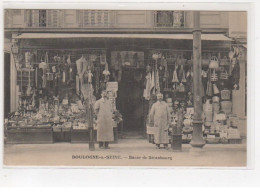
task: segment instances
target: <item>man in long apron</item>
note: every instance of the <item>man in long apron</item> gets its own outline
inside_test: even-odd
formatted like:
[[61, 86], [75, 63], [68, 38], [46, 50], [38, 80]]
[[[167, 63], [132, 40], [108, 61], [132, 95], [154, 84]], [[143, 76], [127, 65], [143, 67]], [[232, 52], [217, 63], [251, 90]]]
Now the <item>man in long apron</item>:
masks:
[[153, 124], [154, 122], [154, 127], [157, 128], [154, 132], [154, 141], [158, 149], [159, 147], [160, 149], [160, 144], [164, 144], [164, 148], [167, 149], [168, 147], [169, 141], [168, 130], [170, 122], [171, 116], [168, 107], [167, 103], [163, 101], [163, 96], [160, 92], [158, 95], [157, 93], [157, 102], [153, 104], [150, 113], [150, 120]]
[[97, 101], [96, 101], [94, 109], [97, 116], [97, 140], [99, 143], [99, 147], [103, 149], [109, 149], [109, 142], [114, 141], [113, 131], [112, 118], [112, 106], [110, 101], [107, 97], [107, 93], [106, 91], [102, 91], [101, 96], [103, 97]]

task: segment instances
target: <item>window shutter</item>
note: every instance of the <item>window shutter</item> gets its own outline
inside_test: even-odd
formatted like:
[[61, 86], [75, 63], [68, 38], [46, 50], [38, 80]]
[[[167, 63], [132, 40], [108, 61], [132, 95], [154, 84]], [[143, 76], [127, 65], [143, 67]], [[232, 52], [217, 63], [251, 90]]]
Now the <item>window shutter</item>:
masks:
[[82, 23], [81, 14], [82, 10], [77, 10], [76, 13], [76, 21], [78, 25], [78, 27], [82, 27]]
[[58, 22], [59, 24], [58, 19], [58, 10], [53, 10], [52, 13], [52, 27], [58, 27]]
[[35, 27], [39, 27], [39, 10], [32, 10], [32, 26]]
[[82, 13], [84, 13], [83, 20], [83, 26], [85, 27], [89, 26], [90, 22], [88, 21], [90, 20], [89, 15], [89, 11], [86, 10]]
[[47, 14], [46, 12], [47, 16], [47, 27], [52, 27], [52, 11], [54, 10], [47, 10]]

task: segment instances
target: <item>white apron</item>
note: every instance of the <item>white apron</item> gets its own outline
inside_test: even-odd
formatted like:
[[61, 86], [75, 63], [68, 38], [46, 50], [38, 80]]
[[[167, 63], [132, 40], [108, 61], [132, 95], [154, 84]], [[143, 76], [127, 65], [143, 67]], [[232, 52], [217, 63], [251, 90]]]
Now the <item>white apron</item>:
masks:
[[171, 118], [168, 106], [165, 102], [162, 101], [162, 102], [157, 101], [157, 102], [153, 104], [151, 109], [150, 116], [151, 121], [155, 122], [154, 123], [154, 128], [155, 126], [157, 130], [154, 131], [154, 138], [155, 144], [168, 144], [169, 142], [168, 130], [169, 126], [168, 123], [170, 123], [170, 118]]
[[96, 102], [95, 105], [95, 110], [98, 114], [97, 115], [97, 141], [100, 142], [109, 142], [114, 141], [113, 131], [112, 118], [112, 107], [110, 101], [102, 98]]

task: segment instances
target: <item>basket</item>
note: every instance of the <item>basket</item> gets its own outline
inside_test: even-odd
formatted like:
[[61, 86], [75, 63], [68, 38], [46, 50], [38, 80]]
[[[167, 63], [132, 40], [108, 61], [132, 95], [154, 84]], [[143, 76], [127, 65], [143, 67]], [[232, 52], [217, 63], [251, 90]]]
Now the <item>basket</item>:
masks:
[[219, 62], [217, 58], [218, 57], [212, 56], [214, 57], [211, 57], [209, 65], [209, 68], [213, 69], [217, 69], [219, 66]]
[[151, 134], [151, 135], [155, 134], [156, 129], [158, 132], [158, 127], [152, 127], [147, 125], [146, 127], [147, 131], [147, 134]]

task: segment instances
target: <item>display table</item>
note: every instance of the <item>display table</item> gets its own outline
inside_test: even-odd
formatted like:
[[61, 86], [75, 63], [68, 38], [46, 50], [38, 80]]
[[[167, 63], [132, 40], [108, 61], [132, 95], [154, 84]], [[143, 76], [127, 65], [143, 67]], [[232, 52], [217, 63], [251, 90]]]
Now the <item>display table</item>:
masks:
[[17, 127], [11, 126], [13, 127], [7, 127], [7, 132], [6, 130], [7, 138], [7, 143], [12, 144], [36, 144], [53, 143], [53, 133], [52, 126], [29, 126]]

